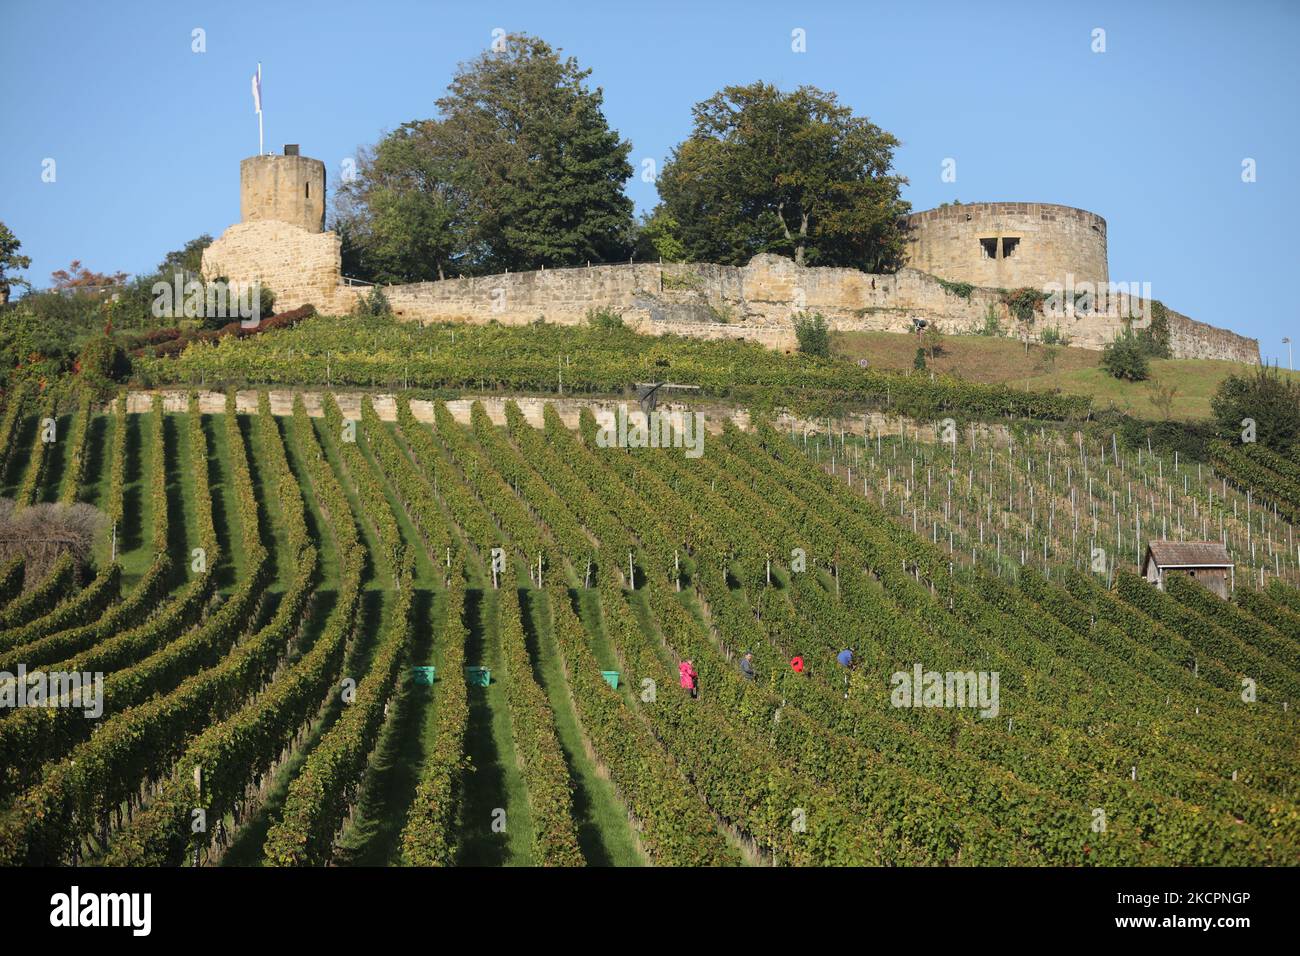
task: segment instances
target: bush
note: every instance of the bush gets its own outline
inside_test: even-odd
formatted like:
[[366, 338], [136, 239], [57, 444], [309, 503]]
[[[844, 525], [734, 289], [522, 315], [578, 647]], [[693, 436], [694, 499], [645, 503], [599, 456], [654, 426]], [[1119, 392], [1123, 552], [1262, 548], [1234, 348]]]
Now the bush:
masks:
[[13, 500], [0, 498], [0, 566], [4, 566], [20, 555], [24, 557], [28, 582], [42, 580], [60, 557], [67, 553], [82, 567], [90, 561], [95, 538], [108, 526], [105, 514], [87, 503], [72, 504], [40, 503], [16, 510]]
[[1042, 331], [1040, 338], [1041, 343], [1045, 345], [1053, 345], [1068, 346], [1071, 342], [1067, 334], [1063, 333], [1059, 326], [1045, 327]]
[[801, 313], [794, 315], [794, 325], [799, 353], [825, 358], [830, 358], [830, 348], [829, 331], [825, 318], [819, 313]]
[[260, 319], [268, 318], [274, 314], [274, 308], [276, 297], [274, 291], [267, 287], [259, 285], [259, 310], [258, 315]]
[[77, 360], [77, 368], [84, 380], [86, 385], [100, 393], [111, 391], [115, 384], [126, 380], [131, 374], [131, 363], [122, 347], [110, 336], [102, 335], [91, 338], [83, 348]]
[[1037, 312], [1046, 298], [1046, 294], [1037, 289], [1029, 287], [1024, 287], [1008, 292], [1004, 290], [1001, 297], [1003, 302], [1016, 320], [1026, 325], [1032, 325]]
[[1295, 381], [1283, 377], [1278, 370], [1261, 367], [1254, 374], [1231, 375], [1220, 384], [1211, 400], [1211, 406], [1219, 435], [1230, 440], [1240, 440], [1243, 420], [1249, 418], [1255, 422], [1256, 441], [1277, 452], [1286, 452], [1300, 446], [1300, 386]]
[[1137, 382], [1146, 380], [1150, 373], [1148, 354], [1143, 341], [1129, 329], [1105, 347], [1101, 363], [1103, 368], [1113, 377], [1120, 380]]
[[913, 364], [913, 369], [922, 371], [927, 368], [925, 350], [924, 348], [918, 348], [915, 354]]
[[1162, 455], [1172, 455], [1176, 450], [1185, 458], [1200, 461], [1207, 461], [1209, 444], [1214, 437], [1214, 429], [1210, 423], [1194, 421], [1170, 421], [1156, 422], [1140, 419], [1117, 410], [1112, 410], [1098, 415], [1096, 420], [1103, 435], [1108, 431], [1116, 431], [1124, 447], [1131, 450], [1151, 448]]
[[586, 322], [591, 328], [607, 331], [619, 330], [625, 328], [622, 314], [608, 307], [588, 309], [586, 316]]
[[359, 298], [355, 301], [352, 312], [355, 316], [388, 316], [392, 314], [391, 304], [380, 286], [374, 285], [368, 295]]
[[996, 307], [991, 303], [986, 308], [984, 319], [984, 325], [978, 334], [990, 337], [1001, 337], [1003, 332]]

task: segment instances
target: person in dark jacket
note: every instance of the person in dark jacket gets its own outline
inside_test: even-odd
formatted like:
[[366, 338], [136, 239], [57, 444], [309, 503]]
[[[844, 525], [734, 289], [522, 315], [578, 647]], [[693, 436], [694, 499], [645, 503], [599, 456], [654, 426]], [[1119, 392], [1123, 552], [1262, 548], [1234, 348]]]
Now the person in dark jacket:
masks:
[[739, 666], [742, 677], [751, 681], [755, 679], [755, 672], [753, 662], [753, 656], [751, 651], [746, 650], [743, 654]]

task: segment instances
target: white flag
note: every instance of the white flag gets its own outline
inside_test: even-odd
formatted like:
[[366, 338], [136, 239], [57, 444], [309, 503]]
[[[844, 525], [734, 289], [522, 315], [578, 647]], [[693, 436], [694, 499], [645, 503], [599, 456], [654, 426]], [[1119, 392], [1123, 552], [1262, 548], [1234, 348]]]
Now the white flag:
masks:
[[257, 71], [252, 78], [252, 93], [255, 105], [255, 112], [262, 113], [262, 104], [261, 67], [259, 62]]

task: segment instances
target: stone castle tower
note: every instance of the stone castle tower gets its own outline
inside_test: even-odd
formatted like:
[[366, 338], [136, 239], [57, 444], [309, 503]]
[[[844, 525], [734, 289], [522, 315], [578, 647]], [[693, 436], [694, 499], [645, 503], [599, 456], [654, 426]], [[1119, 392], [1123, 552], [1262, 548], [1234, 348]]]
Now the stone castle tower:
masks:
[[1024, 287], [1041, 289], [1051, 283], [1066, 284], [1067, 273], [1073, 275], [1075, 284], [1089, 282], [1104, 286], [1108, 281], [1107, 238], [1106, 220], [1094, 213], [1068, 206], [1039, 203], [1003, 202], [949, 205], [913, 214], [907, 219], [910, 230], [907, 266], [952, 281], [970, 283], [978, 287], [1010, 289]]
[[297, 225], [312, 232], [324, 232], [326, 184], [325, 166], [322, 161], [301, 156], [297, 145], [285, 145], [283, 156], [263, 155], [246, 158], [240, 163], [240, 190], [241, 222], [274, 220]]
[[325, 231], [326, 173], [324, 162], [300, 155], [297, 145], [286, 145], [283, 155], [260, 155], [243, 159], [240, 164], [240, 222], [231, 226], [203, 252], [202, 273], [208, 279], [222, 276], [241, 282], [258, 281], [276, 294], [276, 310], [286, 310], [308, 302], [325, 312], [347, 312], [356, 293], [341, 284], [341, 242], [337, 233]]

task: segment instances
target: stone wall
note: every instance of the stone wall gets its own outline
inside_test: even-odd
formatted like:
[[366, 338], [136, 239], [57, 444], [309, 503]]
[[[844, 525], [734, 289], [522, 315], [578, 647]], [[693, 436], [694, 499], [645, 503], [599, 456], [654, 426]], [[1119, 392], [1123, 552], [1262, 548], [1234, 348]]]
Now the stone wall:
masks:
[[[848, 268], [805, 268], [776, 255], [759, 255], [742, 267], [707, 264], [627, 264], [543, 270], [384, 287], [397, 318], [408, 321], [525, 324], [539, 319], [567, 325], [583, 322], [590, 310], [608, 308], [620, 313], [628, 325], [644, 334], [672, 334], [713, 339], [747, 339], [778, 350], [796, 347], [793, 317], [803, 311], [822, 313], [833, 330], [909, 332], [917, 318], [937, 324], [944, 333], [974, 333], [984, 328], [989, 310], [1008, 334], [1020, 332], [997, 288], [974, 288], [966, 298], [955, 293], [934, 276], [908, 267], [890, 275], [875, 275]], [[325, 314], [345, 314], [367, 289], [340, 285], [340, 241], [334, 233], [312, 233], [289, 224], [266, 221], [233, 226], [204, 253], [204, 274], [240, 280], [258, 279], [275, 291], [277, 311], [309, 303]], [[1195, 322], [1170, 311], [1171, 336], [1175, 357], [1213, 357], [1258, 362], [1258, 342]], [[1089, 314], [1049, 320], [1040, 315], [1030, 333], [1037, 338], [1044, 325], [1057, 325], [1073, 345], [1100, 350], [1124, 328], [1119, 317]], [[1139, 329], [1150, 322], [1144, 317], [1132, 323]]]
[[353, 300], [346, 287], [340, 286], [341, 241], [334, 232], [312, 232], [298, 226], [275, 220], [258, 220], [231, 226], [203, 252], [202, 273], [207, 280], [220, 276], [241, 282], [258, 281], [276, 294], [276, 311], [284, 311], [309, 302], [325, 313], [346, 313]]
[[[1082, 209], [1052, 204], [1007, 202], [951, 205], [910, 215], [907, 266], [953, 281], [968, 282], [978, 286], [1009, 289], [1023, 287], [1042, 289], [1051, 283], [1067, 284], [1067, 274], [1073, 274], [1075, 282], [1108, 283], [1106, 223], [1102, 217]], [[990, 259], [980, 240], [997, 240]], [[1004, 255], [1005, 239], [1018, 240], [1013, 251]]]
[[[782, 256], [760, 255], [745, 266], [636, 264], [528, 272], [390, 287], [385, 289], [396, 315], [404, 320], [527, 323], [543, 317], [549, 322], [579, 323], [591, 309], [610, 308], [622, 313], [627, 324], [646, 334], [672, 333], [712, 339], [746, 338], [780, 350], [796, 347], [792, 317], [802, 311], [822, 313], [833, 330], [910, 332], [915, 318], [935, 323], [946, 333], [974, 333], [983, 329], [990, 310], [1007, 334], [1020, 332], [997, 288], [974, 288], [968, 298], [957, 295], [932, 275], [908, 268], [891, 275], [875, 275], [848, 268], [805, 268]], [[1123, 314], [1139, 314], [1132, 327], [1149, 326], [1150, 305], [1120, 295], [1111, 314], [1075, 315], [1055, 319], [1039, 315], [1030, 334], [1040, 335], [1044, 326], [1057, 326], [1074, 346], [1100, 350], [1124, 330]], [[1257, 341], [1199, 323], [1170, 310], [1171, 344], [1175, 358], [1225, 358], [1257, 364]]]
[[1238, 335], [1230, 331], [1203, 323], [1171, 310], [1167, 310], [1170, 335], [1171, 353], [1177, 358], [1221, 359], [1256, 364], [1260, 362], [1258, 341]]
[[[621, 404], [633, 413], [639, 409], [635, 401], [570, 397], [504, 396], [470, 397], [446, 401], [446, 406], [454, 421], [470, 426], [473, 403], [479, 402], [494, 425], [506, 425], [506, 403], [514, 402], [527, 422], [538, 429], [544, 428], [546, 405], [553, 408], [567, 428], [577, 431], [583, 409], [590, 409], [599, 425], [613, 424]], [[942, 421], [923, 421], [904, 416], [869, 410], [840, 420], [810, 419], [781, 411], [771, 420], [779, 431], [811, 435], [842, 431], [861, 437], [896, 436], [937, 443], [941, 438]], [[748, 408], [719, 402], [680, 403], [668, 401], [659, 403], [658, 410], [669, 414], [691, 412], [703, 415], [707, 435], [720, 435], [727, 420], [748, 431], [752, 421]], [[150, 412], [154, 393], [162, 395], [166, 412], [187, 412], [190, 391], [173, 389], [131, 391], [127, 395], [127, 410], [131, 415]], [[267, 391], [271, 411], [275, 416], [292, 416], [295, 395], [301, 393], [305, 410], [310, 417], [324, 417], [323, 392], [274, 389]], [[971, 433], [981, 441], [1004, 447], [1012, 438], [1006, 425], [994, 423], [969, 423], [963, 432], [963, 442]], [[345, 419], [360, 420], [363, 392], [337, 391], [332, 393]], [[391, 394], [369, 394], [378, 419], [390, 422], [397, 421], [396, 397]], [[224, 414], [226, 398], [224, 392], [199, 390], [197, 394], [202, 414]], [[414, 398], [409, 402], [414, 419], [429, 424], [435, 423], [434, 402]], [[236, 392], [236, 409], [239, 414], [257, 414], [258, 391], [250, 389]], [[1067, 445], [1076, 446], [1080, 433], [1072, 432]]]

